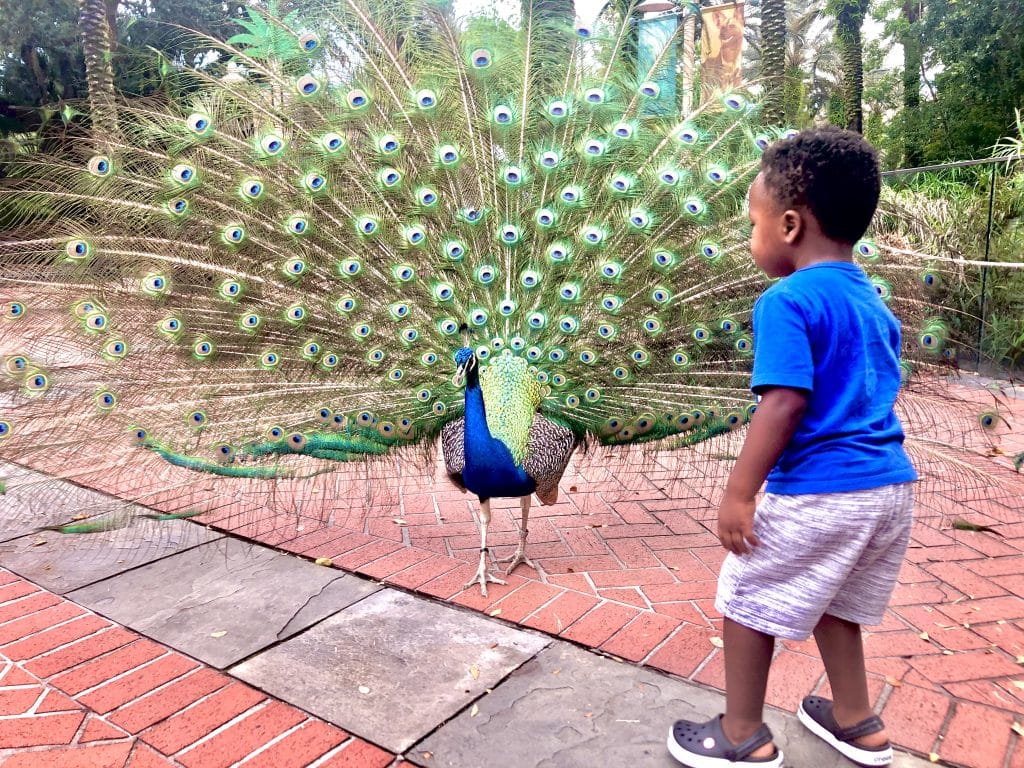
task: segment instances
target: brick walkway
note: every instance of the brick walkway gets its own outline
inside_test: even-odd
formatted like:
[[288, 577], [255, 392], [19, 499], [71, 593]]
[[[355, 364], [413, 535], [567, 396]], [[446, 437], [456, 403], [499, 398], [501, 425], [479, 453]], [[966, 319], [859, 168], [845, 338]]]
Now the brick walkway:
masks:
[[219, 768], [237, 764], [246, 768], [382, 768], [391, 764], [394, 756], [179, 653], [146, 639], [0, 568], [0, 764], [5, 768], [172, 768]]
[[[332, 558], [334, 566], [475, 609], [710, 686], [722, 688], [721, 618], [713, 609], [716, 573], [724, 554], [713, 534], [717, 497], [743, 435], [732, 435], [693, 450], [649, 455], [619, 451], [577, 457], [563, 481], [560, 503], [531, 511], [528, 553], [542, 570], [520, 566], [504, 586], [491, 586], [489, 598], [461, 586], [471, 577], [479, 545], [474, 503], [447, 484], [437, 466], [425, 472], [410, 469], [420, 462], [342, 467], [339, 471], [278, 483], [272, 492], [260, 481], [214, 480], [165, 466], [133, 466], [133, 453], [109, 453], [104, 465], [59, 451], [30, 458], [32, 466], [164, 511], [205, 510], [199, 522], [311, 558]], [[1010, 729], [1024, 718], [1024, 480], [1011, 470], [1008, 456], [1024, 449], [1024, 438], [1002, 425], [976, 439], [980, 453], [956, 464], [940, 459], [943, 447], [967, 434], [977, 406], [991, 404], [991, 395], [974, 387], [949, 389], [969, 407], [962, 418], [955, 411], [907, 421], [930, 424], [913, 454], [922, 475], [911, 547], [891, 607], [882, 625], [871, 628], [866, 640], [871, 692], [897, 745], [953, 764], [984, 768], [1024, 765], [1024, 741]], [[813, 641], [781, 643], [769, 684], [768, 702], [791, 711], [809, 690], [829, 691]], [[489, 541], [498, 557], [512, 554], [520, 512], [516, 500], [496, 500]], [[1008, 423], [1024, 424], [1024, 401], [1010, 399], [1002, 409]], [[953, 528], [954, 519], [993, 527], [999, 534]]]

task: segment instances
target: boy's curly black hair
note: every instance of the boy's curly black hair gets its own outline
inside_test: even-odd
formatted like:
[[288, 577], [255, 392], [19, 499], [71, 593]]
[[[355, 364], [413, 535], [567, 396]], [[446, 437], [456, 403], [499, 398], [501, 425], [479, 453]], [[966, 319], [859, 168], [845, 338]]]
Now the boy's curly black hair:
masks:
[[878, 203], [881, 181], [876, 151], [860, 134], [830, 126], [802, 131], [792, 138], [773, 143], [763, 153], [761, 164], [765, 187], [783, 209], [803, 207], [811, 211], [826, 236], [839, 242], [854, 243], [865, 234]]

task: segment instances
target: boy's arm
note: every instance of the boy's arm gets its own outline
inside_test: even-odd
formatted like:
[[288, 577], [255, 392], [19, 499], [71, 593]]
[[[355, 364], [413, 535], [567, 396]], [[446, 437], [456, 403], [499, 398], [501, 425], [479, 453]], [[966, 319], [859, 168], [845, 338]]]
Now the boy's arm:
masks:
[[772, 387], [764, 390], [752, 419], [742, 450], [729, 478], [719, 510], [718, 533], [723, 547], [736, 554], [743, 554], [758, 543], [753, 533], [753, 524], [756, 494], [790, 440], [806, 409], [808, 394], [803, 390], [786, 387]]

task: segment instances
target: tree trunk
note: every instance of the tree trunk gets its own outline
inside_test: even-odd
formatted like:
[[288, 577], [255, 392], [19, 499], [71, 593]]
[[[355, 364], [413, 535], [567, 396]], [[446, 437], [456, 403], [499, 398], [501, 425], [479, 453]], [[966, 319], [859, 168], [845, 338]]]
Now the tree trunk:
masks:
[[575, 17], [574, 0], [521, 0], [521, 11], [524, 18], [532, 10], [535, 20], [550, 22], [562, 22], [566, 24], [572, 24]]
[[683, 41], [682, 45], [683, 57], [682, 73], [683, 77], [683, 89], [681, 107], [683, 116], [688, 116], [694, 109], [697, 101], [696, 86], [696, 26], [697, 12], [685, 14], [683, 21]]
[[520, 4], [522, 24], [525, 30], [528, 19], [531, 27], [532, 52], [530, 77], [531, 87], [546, 90], [556, 87], [561, 81], [564, 75], [566, 41], [565, 34], [572, 28], [575, 18], [574, 0], [521, 0]]
[[767, 125], [782, 126], [785, 121], [785, 101], [784, 97], [785, 75], [786, 36], [787, 32], [785, 0], [764, 0], [761, 9], [762, 61], [762, 73], [765, 95], [764, 120]]
[[36, 98], [36, 103], [42, 105], [49, 102], [49, 97], [47, 79], [42, 67], [36, 46], [30, 43], [26, 43], [21, 46], [20, 56], [26, 65], [27, 65], [32, 74], [37, 93]]
[[869, 0], [841, 0], [836, 15], [837, 20], [836, 37], [843, 67], [843, 98], [846, 126], [850, 130], [862, 132], [863, 128], [863, 56], [861, 34], [861, 29], [869, 4]]
[[920, 75], [922, 67], [922, 43], [920, 35], [919, 21], [921, 12], [921, 0], [905, 0], [902, 11], [906, 25], [901, 38], [904, 52], [903, 92], [904, 166], [915, 167], [922, 164], [923, 156], [921, 148], [920, 119]]
[[112, 27], [112, 5], [116, 0], [83, 0], [80, 22], [82, 33], [93, 135], [98, 138], [115, 136], [117, 129], [117, 112], [112, 63], [113, 46], [116, 39], [116, 29]]

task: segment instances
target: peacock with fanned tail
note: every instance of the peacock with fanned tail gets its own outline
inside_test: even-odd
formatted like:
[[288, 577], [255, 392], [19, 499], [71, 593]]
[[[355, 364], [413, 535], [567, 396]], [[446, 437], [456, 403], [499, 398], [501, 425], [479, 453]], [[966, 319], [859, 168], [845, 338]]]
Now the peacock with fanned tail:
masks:
[[[116, 134], [76, 142], [61, 155], [31, 154], [18, 164], [0, 202], [8, 234], [0, 245], [2, 451], [15, 459], [61, 447], [137, 442], [136, 462], [171, 463], [207, 477], [265, 480], [330, 471], [339, 462], [372, 459], [439, 440], [450, 477], [480, 498], [481, 555], [474, 582], [487, 594], [487, 537], [491, 497], [520, 497], [523, 523], [508, 572], [524, 562], [531, 493], [551, 504], [571, 455], [583, 443], [676, 447], [696, 444], [744, 425], [755, 409], [748, 387], [751, 354], [750, 309], [765, 283], [746, 250], [745, 196], [763, 148], [781, 132], [757, 130], [755, 104], [743, 93], [722, 93], [685, 118], [658, 116], [660, 58], [643, 70], [632, 57], [627, 24], [569, 29], [526, 17], [515, 27], [491, 18], [458, 22], [437, 2], [409, 3], [401, 15], [342, 0], [309, 19], [250, 9], [245, 32], [224, 43], [207, 41], [231, 61], [228, 73], [198, 69], [167, 73], [176, 98], [131, 100], [118, 107]], [[942, 365], [950, 334], [932, 306], [913, 295], [901, 307], [931, 365]], [[876, 283], [885, 296], [907, 277], [906, 258]], [[857, 252], [882, 275], [878, 247], [865, 240]]]

